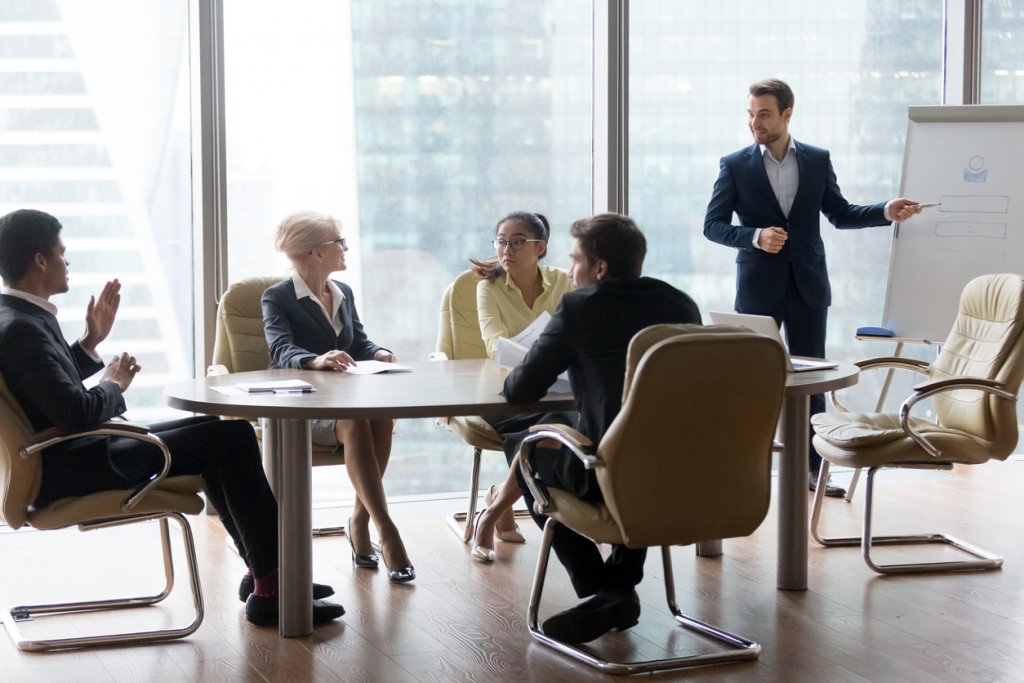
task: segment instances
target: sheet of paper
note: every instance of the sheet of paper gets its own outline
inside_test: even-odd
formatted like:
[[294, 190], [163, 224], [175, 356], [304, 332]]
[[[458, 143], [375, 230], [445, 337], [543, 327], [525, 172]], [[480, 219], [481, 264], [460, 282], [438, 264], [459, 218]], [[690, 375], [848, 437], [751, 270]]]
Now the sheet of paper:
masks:
[[516, 367], [523, 359], [527, 353], [528, 347], [522, 345], [512, 340], [502, 337], [498, 337], [495, 355], [495, 362], [499, 368], [503, 368], [508, 369]]
[[[529, 349], [516, 341], [504, 338], [499, 338], [497, 344], [495, 355], [495, 362], [499, 368], [511, 369], [517, 366], [523, 359]], [[567, 372], [563, 372], [549, 390], [553, 392], [566, 394], [571, 393], [571, 387], [568, 377]], [[545, 312], [541, 315], [551, 317]]]
[[248, 392], [244, 391], [233, 385], [223, 385], [221, 386], [210, 386], [209, 389], [225, 396], [237, 396], [248, 395]]
[[358, 361], [355, 366], [351, 366], [346, 368], [345, 372], [358, 375], [364, 375], [388, 372], [406, 372], [411, 371], [410, 367], [400, 365], [396, 363], [390, 363], [372, 360], [366, 361]]
[[526, 349], [530, 348], [539, 336], [551, 318], [551, 314], [546, 311], [542, 311], [540, 315], [525, 329], [520, 333], [511, 338], [512, 341]]
[[295, 379], [289, 379], [287, 380], [279, 380], [249, 383], [240, 383], [235, 386], [242, 391], [249, 393], [266, 393], [292, 391], [297, 392], [311, 392], [315, 391], [313, 385], [303, 380]]

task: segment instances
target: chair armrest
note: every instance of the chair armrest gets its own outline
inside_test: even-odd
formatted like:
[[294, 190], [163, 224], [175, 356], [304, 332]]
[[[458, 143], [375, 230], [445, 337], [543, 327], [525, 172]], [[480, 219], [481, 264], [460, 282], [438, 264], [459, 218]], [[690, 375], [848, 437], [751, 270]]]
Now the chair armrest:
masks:
[[230, 373], [228, 369], [225, 365], [221, 364], [213, 364], [208, 367], [206, 375], [208, 377], [220, 376], [225, 375]]
[[537, 445], [544, 440], [553, 439], [563, 444], [582, 461], [586, 469], [592, 469], [603, 465], [602, 461], [594, 454], [595, 448], [591, 440], [579, 432], [565, 425], [555, 424], [541, 424], [530, 427], [528, 436], [522, 442], [519, 453], [519, 467], [522, 477], [534, 498], [534, 509], [539, 514], [547, 514], [551, 507], [546, 486], [536, 477], [533, 460]]
[[135, 439], [155, 446], [160, 449], [164, 459], [163, 467], [159, 473], [137, 487], [122, 503], [122, 510], [128, 512], [138, 504], [148, 493], [165, 479], [170, 469], [171, 459], [169, 451], [164, 441], [149, 430], [146, 426], [118, 419], [106, 421], [89, 430], [72, 433], [61, 433], [54, 429], [48, 429], [38, 433], [30, 444], [23, 446], [20, 450], [21, 457], [26, 458], [47, 448], [65, 441], [91, 436], [117, 436]]
[[[862, 371], [880, 369], [900, 369], [909, 370], [924, 375], [928, 374], [930, 364], [925, 361], [915, 359], [898, 357], [878, 357], [857, 361], [853, 363]], [[850, 412], [847, 408], [839, 402], [836, 396], [836, 391], [830, 391], [829, 396], [830, 401], [835, 408], [841, 412]]]
[[877, 358], [864, 359], [853, 363], [862, 370], [873, 369], [885, 367], [890, 368], [901, 368], [926, 373], [929, 365], [927, 361], [901, 357], [875, 357]]
[[914, 405], [920, 401], [936, 394], [948, 391], [967, 389], [977, 390], [1016, 402], [1017, 395], [1005, 389], [1005, 385], [986, 378], [968, 377], [956, 377], [919, 383], [914, 388], [914, 394], [905, 400], [901, 406], [899, 415], [901, 428], [924, 450], [935, 459], [941, 457], [941, 451], [931, 444], [925, 437], [914, 430], [909, 423], [910, 413]]

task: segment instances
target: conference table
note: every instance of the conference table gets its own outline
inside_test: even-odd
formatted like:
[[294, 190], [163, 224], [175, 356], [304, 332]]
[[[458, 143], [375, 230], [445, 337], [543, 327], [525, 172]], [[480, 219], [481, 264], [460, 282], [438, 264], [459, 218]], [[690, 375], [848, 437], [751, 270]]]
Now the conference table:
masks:
[[807, 590], [808, 532], [808, 466], [810, 399], [812, 395], [854, 386], [859, 380], [859, 368], [853, 364], [841, 362], [831, 369], [788, 373], [786, 390], [781, 420], [783, 449], [780, 456], [777, 480], [778, 494], [777, 588], [781, 590]]
[[[506, 372], [488, 360], [402, 362], [410, 370], [368, 375], [302, 370], [270, 370], [229, 374], [195, 379], [170, 385], [163, 391], [170, 407], [195, 412], [252, 419], [265, 418], [264, 452], [279, 508], [280, 635], [301, 637], [312, 632], [311, 594], [312, 570], [312, 508], [311, 479], [312, 463], [309, 420], [316, 419], [423, 418], [570, 411], [576, 409], [571, 394], [550, 394], [535, 403], [510, 405], [500, 394]], [[224, 395], [211, 387], [299, 379], [314, 385], [312, 393], [261, 393]]]
[[[295, 370], [268, 370], [199, 378], [170, 385], [163, 391], [170, 407], [195, 412], [268, 420], [264, 444], [279, 505], [280, 604], [280, 635], [301, 636], [311, 633], [312, 529], [310, 419], [412, 418], [563, 411], [575, 409], [571, 395], [551, 394], [532, 404], [509, 405], [499, 393], [506, 373], [489, 360], [453, 360], [402, 363], [411, 371], [371, 375]], [[778, 533], [777, 588], [787, 590], [807, 589], [808, 447], [809, 397], [814, 394], [851, 386], [858, 381], [858, 367], [840, 362], [836, 368], [809, 372], [789, 373], [781, 421], [783, 445], [778, 472]], [[314, 386], [314, 393], [224, 395], [211, 387], [302, 378]]]

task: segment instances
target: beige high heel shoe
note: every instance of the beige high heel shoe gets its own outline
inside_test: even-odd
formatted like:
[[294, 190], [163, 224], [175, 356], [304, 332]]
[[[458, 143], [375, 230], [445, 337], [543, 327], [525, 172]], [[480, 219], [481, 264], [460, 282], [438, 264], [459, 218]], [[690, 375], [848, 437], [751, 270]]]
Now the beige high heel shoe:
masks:
[[493, 548], [487, 548], [482, 546], [477, 543], [477, 538], [479, 531], [479, 522], [486, 508], [478, 512], [473, 522], [473, 545], [471, 551], [471, 556], [477, 561], [483, 563], [489, 563], [495, 561], [496, 554]]
[[[525, 543], [525, 538], [520, 531], [519, 526], [513, 522], [512, 529], [501, 529], [496, 525], [494, 535], [498, 540], [513, 543]], [[491, 506], [497, 494], [496, 485], [491, 485], [484, 497], [484, 502], [485, 506]]]

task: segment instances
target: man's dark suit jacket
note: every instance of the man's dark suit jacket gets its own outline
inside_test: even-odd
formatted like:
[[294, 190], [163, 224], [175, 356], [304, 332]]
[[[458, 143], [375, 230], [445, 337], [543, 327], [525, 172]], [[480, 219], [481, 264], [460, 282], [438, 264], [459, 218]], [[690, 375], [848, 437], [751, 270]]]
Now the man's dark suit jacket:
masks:
[[310, 298], [297, 299], [293, 281], [289, 279], [273, 285], [266, 290], [261, 299], [266, 337], [271, 357], [270, 368], [300, 368], [303, 359], [315, 357], [332, 350], [344, 351], [357, 361], [373, 359], [374, 354], [383, 348], [368, 340], [358, 317], [351, 288], [342, 282], [334, 281], [344, 295], [338, 311], [343, 330], [337, 335], [317, 302]]
[[[63, 431], [83, 431], [126, 411], [126, 407], [120, 386], [107, 380], [87, 390], [81, 381], [104, 368], [104, 363], [94, 360], [82, 350], [78, 342], [68, 345], [54, 316], [38, 306], [13, 296], [0, 295], [0, 370], [12, 394], [18, 401], [36, 432], [53, 426]], [[43, 476], [52, 471], [68, 472], [76, 468], [108, 465], [108, 439], [100, 436], [67, 441], [47, 449], [43, 453]]]
[[511, 404], [535, 401], [544, 395], [560, 373], [568, 371], [580, 419], [580, 431], [595, 443], [599, 442], [620, 410], [628, 344], [634, 335], [645, 327], [656, 324], [701, 323], [699, 308], [689, 296], [668, 284], [652, 277], [634, 280], [612, 280], [602, 282], [565, 294], [557, 310], [520, 365], [511, 371], [504, 384], [504, 395]]
[[[867, 206], [852, 205], [842, 196], [827, 150], [795, 142], [795, 152], [799, 170], [799, 184], [788, 218], [783, 212], [769, 182], [760, 148], [756, 144], [721, 158], [720, 171], [705, 217], [704, 234], [711, 241], [737, 248], [737, 287], [735, 309], [742, 312], [771, 314], [781, 306], [787, 289], [791, 270], [800, 294], [809, 308], [825, 308], [832, 303], [824, 246], [821, 238], [819, 213], [823, 212], [836, 228], [860, 228], [887, 224], [883, 203]], [[778, 226], [786, 229], [789, 239], [778, 254], [769, 254], [753, 246], [754, 229]], [[732, 225], [733, 213], [738, 217], [739, 225]]]

